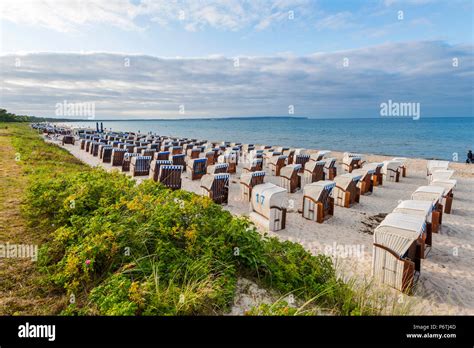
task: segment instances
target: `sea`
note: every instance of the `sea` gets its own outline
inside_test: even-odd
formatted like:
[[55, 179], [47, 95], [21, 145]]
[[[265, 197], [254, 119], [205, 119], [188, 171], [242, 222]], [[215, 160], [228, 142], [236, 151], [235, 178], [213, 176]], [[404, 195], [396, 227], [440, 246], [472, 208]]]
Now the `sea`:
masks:
[[[416, 120], [409, 118], [380, 118], [326, 119], [279, 117], [248, 117], [242, 118], [191, 119], [171, 120], [140, 120], [112, 121], [102, 120], [104, 129], [116, 131], [150, 132], [162, 135], [202, 139], [213, 141], [224, 141], [274, 145], [321, 150], [346, 151], [361, 153], [431, 159], [438, 159], [465, 162], [467, 150], [474, 150], [474, 117], [454, 117], [420, 118]], [[76, 121], [74, 122], [59, 122], [71, 126], [96, 128], [96, 121]]]

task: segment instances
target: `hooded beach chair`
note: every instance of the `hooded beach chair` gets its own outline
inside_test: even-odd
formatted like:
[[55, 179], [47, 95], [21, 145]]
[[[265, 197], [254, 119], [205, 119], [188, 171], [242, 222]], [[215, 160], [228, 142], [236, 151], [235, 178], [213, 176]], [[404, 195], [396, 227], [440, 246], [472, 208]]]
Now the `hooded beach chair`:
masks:
[[416, 200], [404, 200], [399, 203], [397, 207], [393, 211], [393, 213], [399, 213], [411, 215], [420, 216], [424, 218], [426, 223], [426, 229], [425, 233], [419, 241], [420, 252], [419, 258], [425, 258], [432, 246], [432, 233], [438, 233], [438, 222], [439, 216], [437, 212], [433, 210], [433, 206], [430, 201]]
[[152, 149], [146, 148], [147, 149], [142, 149], [141, 151], [141, 155], [144, 156], [148, 156], [152, 157], [153, 160], [154, 156], [154, 153], [155, 155], [156, 151]]
[[348, 208], [355, 203], [359, 202], [360, 196], [360, 189], [357, 185], [362, 177], [361, 175], [354, 174], [350, 173], [346, 173], [335, 177], [334, 181], [337, 183], [333, 191], [333, 196], [335, 200], [335, 204], [339, 206]]
[[378, 186], [383, 184], [383, 175], [382, 170], [384, 165], [381, 161], [380, 163], [375, 162], [373, 163], [368, 163], [363, 166], [363, 168], [369, 170], [373, 170], [372, 179], [373, 186]]
[[101, 142], [92, 142], [90, 148], [90, 153], [95, 157], [97, 157], [99, 153], [99, 146], [103, 145], [102, 144]]
[[323, 159], [328, 157], [331, 152], [332, 151], [326, 150], [319, 150], [321, 151], [317, 151], [317, 153], [314, 153], [310, 155], [310, 161], [319, 161], [323, 160]]
[[150, 169], [149, 178], [153, 179], [155, 182], [159, 180], [160, 167], [163, 165], [172, 165], [172, 162], [168, 160], [152, 160], [150, 164]]
[[161, 151], [159, 152], [155, 152], [154, 157], [153, 159], [160, 160], [169, 160], [170, 154], [170, 152], [168, 151]]
[[236, 172], [237, 164], [237, 155], [234, 153], [224, 153], [218, 157], [218, 159], [217, 163], [221, 164], [225, 163], [229, 165], [228, 166], [227, 172], [230, 173], [234, 173]]
[[230, 174], [226, 173], [222, 174], [208, 174], [204, 175], [201, 179], [201, 190], [203, 195], [208, 197], [212, 199], [215, 203], [220, 204], [228, 203], [229, 184], [230, 178]]
[[75, 140], [74, 136], [68, 135], [64, 135], [62, 139], [62, 145], [66, 144], [70, 144], [74, 145], [75, 144]]
[[253, 187], [251, 197], [251, 205], [252, 211], [249, 215], [250, 219], [255, 223], [271, 231], [276, 231], [284, 229], [286, 224], [286, 213], [287, 211], [285, 206], [287, 199], [286, 189], [270, 183], [264, 183]]
[[147, 149], [147, 146], [135, 146], [133, 150], [134, 154], [135, 153], [141, 154], [142, 150]]
[[109, 145], [104, 145], [101, 150], [101, 154], [100, 158], [101, 158], [103, 163], [111, 163], [112, 155], [113, 150], [114, 150], [113, 146]]
[[457, 182], [455, 179], [441, 179], [435, 178], [430, 182], [430, 186], [442, 187], [444, 189], [443, 196], [443, 200], [444, 212], [448, 214], [452, 213], [451, 212], [454, 195], [453, 191], [456, 186]]
[[183, 169], [187, 168], [186, 167], [185, 154], [172, 154], [169, 156], [169, 160], [171, 160], [173, 165], [178, 166], [182, 166]]
[[325, 175], [324, 171], [325, 161], [310, 161], [306, 163], [303, 174], [303, 181], [305, 185], [322, 180], [325, 180]]
[[196, 158], [188, 160], [187, 167], [187, 172], [191, 180], [194, 180], [199, 179], [204, 175], [206, 174], [207, 166], [207, 159], [205, 158]]
[[117, 148], [113, 148], [111, 158], [112, 166], [122, 166], [124, 158], [125, 153], [127, 153], [127, 150], [125, 149]]
[[363, 160], [363, 156], [360, 154], [345, 152], [343, 157], [342, 164], [343, 169], [348, 172], [351, 173], [353, 169], [357, 169], [361, 168], [364, 162]]
[[257, 185], [264, 183], [265, 171], [254, 171], [252, 172], [243, 173], [240, 178], [241, 193], [241, 197], [242, 201], [250, 201], [251, 198], [252, 188]]
[[281, 168], [280, 173], [280, 186], [286, 189], [288, 193], [293, 193], [301, 187], [301, 178], [298, 174], [301, 168], [301, 164], [291, 164]]
[[324, 159], [325, 165], [324, 167], [325, 179], [330, 180], [334, 180], [337, 174], [336, 159], [337, 158], [326, 158], [328, 159]]
[[294, 164], [298, 164], [301, 165], [300, 171], [301, 173], [304, 171], [305, 165], [309, 162], [310, 156], [309, 154], [295, 154], [295, 157]]
[[209, 166], [207, 166], [207, 174], [212, 174], [227, 173], [229, 166], [229, 164], [227, 163], [219, 163]]
[[399, 182], [400, 176], [401, 167], [401, 163], [397, 161], [389, 160], [387, 161], [383, 161], [382, 173], [386, 181], [390, 181]]
[[[413, 200], [423, 200], [431, 202], [433, 206], [433, 211], [439, 213], [435, 216], [439, 219], [433, 219], [432, 223], [435, 224], [437, 223], [439, 227], [442, 223], [443, 203], [443, 196], [445, 192], [445, 188], [438, 186], [420, 186], [412, 193], [411, 198]], [[433, 227], [433, 232], [435, 233], [440, 229], [434, 229]]]
[[373, 255], [372, 272], [375, 280], [388, 285], [400, 291], [408, 293], [412, 291], [416, 278], [420, 271], [421, 263], [419, 256], [419, 241], [422, 237], [426, 228], [425, 218], [422, 216], [418, 216], [399, 213], [390, 213], [385, 218], [375, 230], [374, 234]]
[[447, 170], [449, 166], [449, 161], [431, 160], [430, 159], [427, 163], [427, 176], [431, 176], [434, 171], [439, 170]]
[[80, 148], [81, 150], [85, 150], [85, 145], [87, 140], [85, 139], [81, 139], [80, 142]]
[[286, 164], [286, 162], [288, 158], [288, 156], [284, 155], [279, 155], [281, 156], [276, 156], [271, 158], [269, 165], [272, 175], [279, 176], [280, 176], [281, 168], [283, 168]]
[[393, 161], [400, 162], [400, 168], [402, 176], [402, 177], [406, 177], [407, 173], [407, 163], [408, 159], [404, 157], [396, 157], [392, 159]]
[[212, 151], [208, 151], [205, 153], [205, 157], [207, 160], [207, 165], [214, 165], [215, 163], [215, 152], [211, 150]]
[[191, 148], [187, 150], [188, 157], [191, 159], [194, 159], [199, 158], [201, 151], [201, 149], [199, 148]]
[[150, 167], [150, 163], [153, 157], [149, 156], [143, 156], [139, 155], [131, 158], [130, 165], [130, 171], [133, 177], [134, 176], [147, 176], [149, 175]]
[[369, 194], [373, 192], [373, 175], [375, 174], [375, 170], [367, 168], [367, 165], [362, 168], [353, 170], [351, 174], [359, 175], [362, 177], [361, 178], [357, 184], [360, 190], [360, 194], [362, 195]]
[[321, 223], [334, 214], [334, 200], [331, 194], [336, 184], [334, 181], [321, 180], [316, 182], [310, 183], [305, 186], [303, 190], [304, 195], [303, 199], [302, 216], [307, 219]]
[[122, 172], [126, 172], [130, 171], [131, 158], [134, 157], [139, 156], [139, 154], [137, 153], [125, 153], [124, 156], [122, 163]]
[[453, 170], [446, 169], [444, 170], [439, 169], [433, 171], [431, 176], [429, 178], [431, 182], [437, 180], [449, 180], [453, 176], [455, 171]]
[[162, 164], [159, 168], [158, 182], [162, 183], [165, 186], [173, 190], [180, 189], [182, 181], [181, 176], [182, 170], [183, 172], [183, 167], [179, 165], [172, 165]]
[[183, 147], [181, 146], [172, 146], [170, 149], [172, 155], [175, 155], [182, 154], [183, 151]]
[[250, 172], [261, 171], [263, 168], [263, 159], [259, 158], [255, 158], [248, 161], [244, 162], [242, 169], [242, 172]]

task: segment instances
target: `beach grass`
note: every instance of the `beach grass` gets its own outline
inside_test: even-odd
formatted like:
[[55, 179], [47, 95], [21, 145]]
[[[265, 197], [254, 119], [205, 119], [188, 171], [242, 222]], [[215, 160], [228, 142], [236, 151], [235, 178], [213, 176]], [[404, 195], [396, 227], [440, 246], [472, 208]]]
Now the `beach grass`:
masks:
[[[338, 277], [331, 259], [324, 255], [312, 255], [299, 244], [261, 235], [247, 219], [233, 216], [207, 198], [183, 190], [171, 191], [154, 181], [146, 180], [138, 186], [130, 177], [86, 166], [62, 148], [45, 142], [28, 125], [10, 124], [7, 136], [12, 145], [9, 152], [17, 156], [18, 161], [6, 160], [8, 166], [15, 162], [17, 175], [21, 176], [21, 191], [17, 195], [23, 202], [22, 218], [26, 227], [41, 245], [38, 263], [30, 266], [41, 275], [37, 287], [59, 295], [61, 305], [52, 308], [49, 314], [84, 315], [217, 315], [227, 313], [233, 302], [238, 278], [244, 277], [280, 294], [292, 294], [303, 306], [291, 314], [373, 315], [382, 313], [380, 306], [369, 304], [360, 295], [360, 291]], [[259, 315], [285, 315], [286, 307], [280, 300], [276, 305], [268, 307], [256, 307], [248, 314]]]

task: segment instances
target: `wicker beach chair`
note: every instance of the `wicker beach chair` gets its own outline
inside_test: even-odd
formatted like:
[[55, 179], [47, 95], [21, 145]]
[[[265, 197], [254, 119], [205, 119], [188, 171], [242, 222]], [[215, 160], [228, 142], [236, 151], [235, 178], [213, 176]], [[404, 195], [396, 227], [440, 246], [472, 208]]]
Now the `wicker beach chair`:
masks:
[[170, 152], [168, 151], [163, 151], [159, 152], [155, 152], [154, 157], [153, 159], [160, 160], [169, 160]]
[[201, 179], [201, 190], [203, 195], [208, 197], [212, 199], [215, 203], [219, 204], [223, 204], [228, 203], [229, 184], [230, 174], [227, 173], [223, 174], [208, 174], [204, 175]]
[[444, 205], [443, 207], [443, 200], [445, 191], [445, 187], [435, 186], [420, 186], [412, 193], [411, 198], [413, 200], [423, 200], [431, 202], [433, 207], [433, 217], [432, 221], [433, 227], [433, 233], [436, 233], [440, 230], [442, 222]]
[[90, 154], [91, 154], [95, 157], [97, 157], [99, 153], [99, 146], [103, 145], [102, 144], [101, 142], [92, 142], [90, 148]]
[[444, 189], [443, 194], [443, 200], [444, 212], [448, 214], [450, 214], [451, 213], [452, 205], [454, 197], [454, 188], [456, 187], [457, 181], [453, 179], [435, 179], [431, 181], [430, 186], [442, 187]]
[[430, 161], [427, 162], [427, 176], [431, 176], [434, 171], [439, 170], [447, 170], [449, 166], [449, 161], [430, 160]]
[[261, 171], [263, 168], [263, 159], [259, 158], [254, 158], [256, 159], [252, 159], [249, 161], [244, 163], [243, 167], [242, 168], [242, 172], [250, 172]]
[[295, 157], [294, 164], [299, 164], [301, 165], [300, 172], [301, 174], [302, 172], [303, 174], [306, 163], [309, 162], [310, 156], [309, 154], [295, 154]]
[[69, 144], [75, 145], [73, 144], [75, 144], [75, 140], [74, 136], [68, 135], [64, 135], [62, 139], [62, 145]]
[[325, 163], [324, 170], [325, 175], [325, 179], [330, 180], [334, 180], [337, 174], [336, 159], [337, 158], [326, 158], [328, 159], [324, 159]]
[[251, 197], [252, 188], [257, 185], [265, 183], [264, 182], [265, 172], [263, 171], [255, 171], [251, 172], [243, 173], [240, 178], [241, 193], [241, 197], [242, 201], [250, 201]]
[[227, 163], [218, 163], [213, 165], [207, 166], [207, 174], [213, 174], [226, 173], [228, 172], [229, 164]]
[[228, 171], [226, 172], [231, 173], [236, 173], [237, 163], [238, 165], [238, 159], [237, 154], [233, 152], [234, 153], [223, 153], [225, 154], [219, 156], [217, 162], [220, 163], [225, 163], [229, 164]]
[[127, 153], [127, 150], [125, 149], [117, 148], [113, 148], [111, 157], [112, 159], [112, 166], [122, 166], [124, 158], [125, 153]]
[[372, 270], [374, 278], [378, 281], [388, 285], [402, 292], [411, 293], [417, 277], [420, 271], [421, 263], [419, 256], [419, 240], [423, 235], [426, 228], [425, 218], [421, 216], [417, 216], [399, 213], [392, 213], [387, 215], [380, 225], [376, 228], [374, 233], [373, 264]]
[[353, 169], [357, 169], [361, 168], [364, 162], [363, 160], [363, 156], [360, 154], [346, 152], [343, 157], [342, 164], [343, 169], [348, 172], [351, 173]]
[[155, 180], [153, 181], [157, 182], [159, 178], [159, 173], [161, 165], [172, 165], [172, 162], [168, 160], [152, 160], [150, 164], [150, 169], [149, 178]]
[[337, 184], [333, 181], [320, 180], [316, 182], [310, 183], [305, 186], [303, 191], [304, 193], [303, 199], [302, 216], [307, 219], [321, 223], [334, 214], [334, 199], [331, 195], [332, 191]]
[[310, 161], [306, 163], [303, 174], [303, 179], [304, 185], [305, 185], [322, 180], [325, 180], [325, 175], [324, 171], [325, 161]]
[[122, 172], [129, 172], [130, 170], [130, 165], [132, 156], [133, 157], [139, 156], [139, 154], [137, 153], [128, 153], [128, 152], [124, 154], [124, 157], [122, 163]]
[[357, 185], [361, 178], [361, 175], [347, 173], [335, 177], [334, 181], [337, 183], [333, 191], [333, 196], [335, 199], [335, 204], [339, 206], [349, 208], [355, 203], [359, 202], [360, 196], [360, 190]]
[[393, 161], [400, 162], [400, 170], [402, 177], [406, 177], [407, 173], [407, 165], [408, 159], [404, 157], [396, 157], [392, 159]]
[[191, 180], [194, 180], [199, 179], [204, 175], [206, 174], [207, 166], [207, 159], [205, 158], [196, 158], [188, 160], [187, 167], [187, 172]]
[[374, 187], [377, 186], [381, 186], [383, 183], [383, 176], [382, 169], [384, 164], [382, 163], [368, 163], [364, 165], [363, 169], [372, 170], [374, 171], [372, 175], [372, 183]]
[[113, 150], [114, 150], [113, 146], [109, 145], [105, 145], [107, 146], [103, 146], [101, 150], [101, 154], [100, 158], [101, 158], [103, 163], [111, 163], [112, 155]]
[[362, 168], [353, 170], [352, 173], [353, 174], [362, 176], [357, 185], [359, 187], [361, 196], [362, 195], [371, 194], [373, 191], [373, 176], [376, 170], [367, 168], [367, 165]]
[[301, 187], [301, 178], [298, 174], [301, 168], [301, 164], [291, 164], [281, 168], [280, 173], [280, 186], [286, 189], [289, 193], [293, 193]]
[[399, 182], [401, 169], [401, 163], [396, 161], [394, 161], [388, 160], [390, 161], [385, 161], [383, 162], [382, 173], [384, 177], [384, 180], [388, 181]]
[[182, 181], [181, 174], [183, 170], [182, 166], [178, 165], [168, 165], [162, 164], [159, 169], [158, 181], [167, 187], [173, 190], [180, 189]]
[[284, 229], [286, 224], [286, 216], [287, 210], [285, 206], [286, 205], [287, 197], [286, 189], [270, 183], [264, 183], [253, 187], [251, 197], [251, 205], [252, 211], [249, 215], [250, 219], [255, 223], [271, 231], [276, 231]]
[[173, 165], [178, 166], [176, 165], [182, 166], [183, 170], [186, 168], [185, 154], [177, 154], [173, 155], [171, 154], [169, 158], [169, 160], [171, 160], [173, 164]]
[[135, 156], [131, 158], [130, 165], [130, 171], [133, 177], [134, 176], [148, 176], [149, 174], [150, 168], [150, 164], [152, 157], [150, 156], [144, 156], [138, 155], [140, 156]]
[[280, 172], [282, 168], [286, 165], [286, 162], [288, 158], [288, 156], [284, 155], [279, 155], [281, 156], [276, 156], [271, 158], [269, 165], [272, 175], [279, 176], [280, 176]]

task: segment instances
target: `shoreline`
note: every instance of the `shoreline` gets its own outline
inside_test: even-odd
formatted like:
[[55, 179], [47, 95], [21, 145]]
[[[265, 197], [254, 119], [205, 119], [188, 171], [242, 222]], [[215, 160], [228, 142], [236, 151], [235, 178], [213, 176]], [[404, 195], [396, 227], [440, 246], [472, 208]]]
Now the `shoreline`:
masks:
[[[373, 286], [383, 292], [393, 299], [401, 297], [404, 301], [417, 303], [412, 309], [414, 313], [429, 314], [474, 314], [474, 236], [468, 232], [474, 230], [474, 224], [471, 218], [474, 204], [474, 166], [457, 163], [455, 177], [458, 181], [453, 207], [453, 213], [445, 216], [441, 233], [433, 236], [433, 249], [429, 257], [423, 261], [422, 271], [419, 282], [413, 296], [408, 296], [385, 286]], [[341, 255], [335, 252], [333, 258], [340, 271], [342, 277], [354, 277], [362, 283], [371, 277], [372, 241], [373, 236], [369, 232], [379, 224], [376, 217], [391, 212], [397, 205], [399, 200], [408, 199], [416, 187], [427, 184], [426, 173], [426, 159], [409, 159], [407, 163], [408, 175], [398, 183], [388, 182], [374, 190], [372, 195], [361, 197], [360, 203], [350, 208], [335, 207], [334, 216], [321, 224], [306, 220], [297, 211], [302, 198], [301, 190], [287, 196], [295, 202], [295, 207], [288, 210], [286, 229], [276, 232], [268, 232], [258, 228], [262, 232], [280, 239], [297, 242], [313, 254], [325, 253], [335, 246], [354, 246], [362, 249], [362, 255]], [[239, 185], [240, 165], [236, 174], [231, 176], [231, 183], [229, 191], [229, 203], [223, 207], [235, 215], [248, 215], [249, 211], [248, 203], [239, 201], [240, 189]], [[99, 166], [109, 171], [118, 169], [107, 164], [101, 163], [99, 159], [81, 150], [78, 144], [62, 146], [54, 141], [52, 142], [63, 147], [80, 160], [90, 166]], [[199, 194], [199, 180], [191, 181], [184, 172], [182, 189]], [[380, 161], [388, 158], [378, 155], [366, 155], [366, 161]], [[278, 179], [269, 175], [267, 170], [266, 182], [278, 183]], [[340, 160], [342, 153], [332, 152], [331, 156]], [[149, 177], [135, 177], [136, 182], [140, 182]], [[453, 250], [457, 250], [463, 257], [454, 256]], [[338, 167], [338, 174], [343, 172]]]

